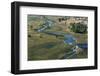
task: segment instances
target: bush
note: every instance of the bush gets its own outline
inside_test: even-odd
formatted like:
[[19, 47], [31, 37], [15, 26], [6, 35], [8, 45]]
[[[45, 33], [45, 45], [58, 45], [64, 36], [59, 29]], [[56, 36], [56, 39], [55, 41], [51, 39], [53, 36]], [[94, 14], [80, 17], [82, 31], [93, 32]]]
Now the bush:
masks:
[[79, 23], [71, 23], [70, 26], [71, 24], [71, 28], [70, 28], [73, 32], [78, 33], [87, 33], [87, 25]]

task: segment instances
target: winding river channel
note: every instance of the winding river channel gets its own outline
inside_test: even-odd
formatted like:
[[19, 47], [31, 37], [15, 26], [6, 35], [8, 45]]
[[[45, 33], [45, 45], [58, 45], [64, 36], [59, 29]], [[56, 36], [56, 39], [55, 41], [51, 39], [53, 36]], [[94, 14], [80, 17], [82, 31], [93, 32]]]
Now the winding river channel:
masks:
[[68, 51], [65, 55], [64, 53], [64, 56], [60, 58], [62, 59], [66, 59], [74, 57], [76, 57], [77, 53], [77, 49], [79, 48], [83, 49], [87, 49], [88, 48], [88, 44], [86, 43], [82, 43], [78, 44], [76, 43], [76, 39], [73, 35], [69, 34], [65, 34], [57, 32], [49, 32], [44, 30], [47, 29], [47, 28], [52, 26], [52, 22], [50, 21], [46, 21], [46, 23], [41, 26], [43, 27], [41, 27], [36, 30], [35, 31], [43, 33], [50, 35], [59, 36], [63, 36], [64, 37], [63, 42], [66, 44], [70, 45], [74, 45], [74, 48], [70, 48], [72, 49], [69, 53]]

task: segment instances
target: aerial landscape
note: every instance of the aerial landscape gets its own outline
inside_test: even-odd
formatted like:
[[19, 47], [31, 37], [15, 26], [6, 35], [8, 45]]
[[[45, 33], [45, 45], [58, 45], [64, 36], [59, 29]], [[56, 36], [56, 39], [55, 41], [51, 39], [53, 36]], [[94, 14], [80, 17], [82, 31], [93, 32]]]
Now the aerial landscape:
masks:
[[28, 15], [27, 16], [27, 28], [28, 36], [27, 34], [28, 40], [28, 61], [41, 60], [50, 60], [67, 59], [81, 59], [88, 58], [88, 17], [74, 16], [64, 16], [48, 15], [38, 15], [30, 14]]

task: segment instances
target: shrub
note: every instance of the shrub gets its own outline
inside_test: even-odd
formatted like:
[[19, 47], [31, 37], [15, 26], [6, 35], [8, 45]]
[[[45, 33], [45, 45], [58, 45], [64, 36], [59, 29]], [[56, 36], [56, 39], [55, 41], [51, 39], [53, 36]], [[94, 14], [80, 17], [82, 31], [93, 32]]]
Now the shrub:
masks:
[[87, 25], [80, 23], [73, 23], [69, 24], [72, 26], [70, 28], [73, 32], [78, 33], [87, 33]]

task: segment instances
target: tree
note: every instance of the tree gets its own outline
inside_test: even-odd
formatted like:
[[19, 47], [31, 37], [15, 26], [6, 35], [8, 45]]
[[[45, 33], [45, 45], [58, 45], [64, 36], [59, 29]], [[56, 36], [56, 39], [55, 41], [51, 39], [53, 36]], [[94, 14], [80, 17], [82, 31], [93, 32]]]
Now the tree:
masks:
[[70, 28], [73, 32], [78, 33], [87, 33], [87, 25], [80, 23], [71, 23], [70, 26], [71, 24], [71, 28]]

